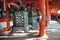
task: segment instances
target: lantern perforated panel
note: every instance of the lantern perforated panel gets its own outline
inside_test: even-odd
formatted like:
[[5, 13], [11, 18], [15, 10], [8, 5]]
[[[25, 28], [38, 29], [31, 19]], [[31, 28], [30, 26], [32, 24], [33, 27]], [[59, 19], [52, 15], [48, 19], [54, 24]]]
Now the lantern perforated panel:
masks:
[[16, 26], [20, 27], [24, 26], [24, 20], [23, 13], [22, 12], [18, 12], [16, 13], [15, 14], [16, 22]]

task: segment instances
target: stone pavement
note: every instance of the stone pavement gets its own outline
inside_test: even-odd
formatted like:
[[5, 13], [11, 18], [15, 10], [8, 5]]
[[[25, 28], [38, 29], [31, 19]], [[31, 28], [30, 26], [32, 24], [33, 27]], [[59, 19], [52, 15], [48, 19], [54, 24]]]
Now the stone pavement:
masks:
[[46, 40], [60, 40], [60, 24], [58, 22], [54, 21], [50, 21], [49, 28], [48, 26], [46, 30], [47, 30], [48, 39]]
[[[48, 39], [44, 39], [34, 36], [33, 37], [31, 35], [28, 35], [29, 33], [26, 33], [24, 34], [24, 31], [15, 31], [15, 32], [18, 32], [17, 34], [18, 34], [18, 36], [16, 36], [16, 34], [13, 34], [13, 36], [9, 36], [9, 37], [8, 36], [5, 36], [5, 38], [0, 36], [0, 40], [60, 40], [60, 24], [55, 21], [50, 21], [49, 27], [46, 28], [47, 34], [48, 35]], [[35, 33], [35, 34], [34, 33], [30, 33], [31, 34], [37, 35], [38, 33]], [[39, 32], [35, 30], [35, 31], [32, 32]], [[28, 35], [28, 37], [23, 37]], [[21, 35], [20, 34], [18, 34], [19, 32], [21, 33]], [[25, 35], [21, 37], [21, 35]], [[22, 33], [21, 32], [22, 32]]]

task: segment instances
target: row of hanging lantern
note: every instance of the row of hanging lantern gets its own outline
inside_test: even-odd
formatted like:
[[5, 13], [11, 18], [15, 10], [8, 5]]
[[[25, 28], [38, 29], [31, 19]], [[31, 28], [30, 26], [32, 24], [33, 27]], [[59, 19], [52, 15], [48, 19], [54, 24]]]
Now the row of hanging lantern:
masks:
[[31, 27], [33, 29], [37, 28], [38, 24], [39, 23], [40, 23], [42, 19], [40, 18], [42, 18], [41, 13], [40, 11], [34, 8], [29, 5], [28, 5], [26, 9], [25, 7], [23, 11], [22, 9], [22, 11], [24, 18], [24, 26], [27, 30]]
[[[39, 22], [40, 23], [42, 19], [41, 13], [39, 9], [35, 9], [34, 7], [31, 7], [31, 5], [28, 4], [26, 8], [24, 6], [20, 6], [20, 8], [21, 10], [20, 11], [22, 11], [22, 13], [24, 17], [24, 27], [25, 27], [25, 29], [27, 29], [28, 30], [31, 27], [33, 29], [37, 28]], [[22, 9], [21, 9], [22, 8]]]
[[[26, 8], [24, 6], [22, 2], [20, 0], [17, 4], [18, 6], [17, 11], [15, 8], [15, 12], [16, 14], [20, 12], [21, 13], [22, 12], [24, 19], [23, 18], [24, 22], [23, 20], [24, 24], [24, 27], [27, 28], [29, 27], [27, 26], [32, 26], [33, 30], [35, 26], [36, 27], [37, 26], [39, 22], [41, 22], [40, 16], [41, 18], [41, 12], [33, 7], [30, 7], [32, 6], [28, 4]], [[12, 9], [13, 9], [13, 8], [12, 7]]]

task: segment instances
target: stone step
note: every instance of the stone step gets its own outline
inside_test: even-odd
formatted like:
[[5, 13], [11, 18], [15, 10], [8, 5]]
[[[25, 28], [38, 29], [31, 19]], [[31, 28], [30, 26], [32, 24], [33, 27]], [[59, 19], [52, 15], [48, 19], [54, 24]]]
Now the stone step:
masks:
[[[22, 36], [21, 38], [21, 35], [15, 36], [17, 35], [12, 35], [14, 36], [0, 36], [0, 38], [4, 38], [3, 39], [5, 38], [7, 40], [7, 39], [12, 40], [10, 39], [17, 40], [21, 40], [19, 39], [24, 40], [47, 40], [48, 37], [46, 35], [42, 37], [36, 36], [24, 36], [26, 37]], [[26, 35], [26, 34], [25, 33], [25, 35]]]

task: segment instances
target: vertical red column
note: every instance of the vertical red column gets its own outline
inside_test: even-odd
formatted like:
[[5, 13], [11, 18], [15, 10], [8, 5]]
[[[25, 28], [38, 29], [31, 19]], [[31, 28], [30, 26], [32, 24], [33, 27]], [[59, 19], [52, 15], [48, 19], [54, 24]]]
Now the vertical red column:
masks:
[[7, 27], [4, 28], [4, 31], [7, 31], [10, 26], [9, 23], [8, 12], [7, 8], [8, 4], [8, 1], [7, 0], [3, 0], [4, 6], [4, 11], [6, 11], [6, 19], [7, 25], [6, 23]]
[[48, 25], [50, 20], [50, 16], [49, 7], [49, 0], [46, 0], [46, 28]]
[[42, 20], [40, 24], [38, 25], [40, 25], [39, 36], [42, 36], [40, 37], [44, 36], [45, 30], [45, 19], [46, 21], [45, 17], [46, 13], [45, 8], [45, 0], [41, 0], [39, 1], [40, 3], [40, 10], [42, 14]]
[[5, 0], [6, 12], [6, 17], [10, 16], [9, 15], [9, 13], [7, 9], [9, 8], [7, 8], [8, 6], [8, 0]]

